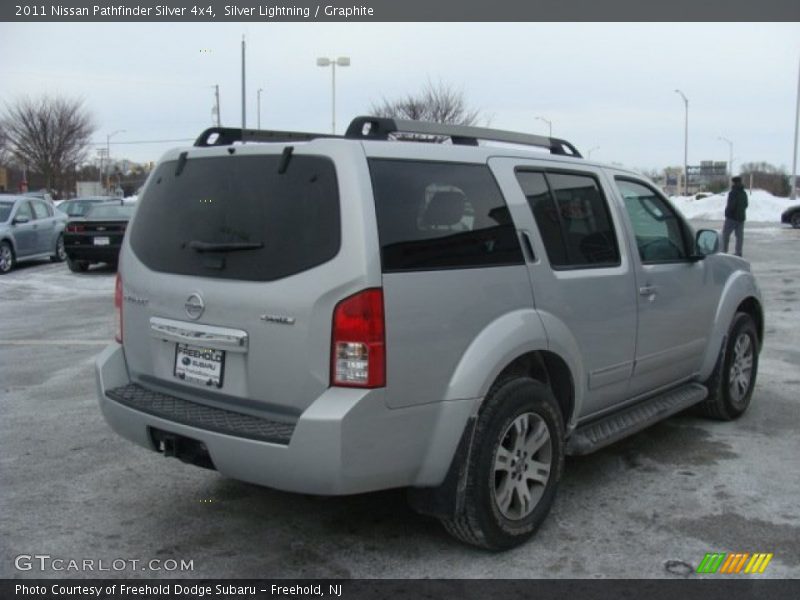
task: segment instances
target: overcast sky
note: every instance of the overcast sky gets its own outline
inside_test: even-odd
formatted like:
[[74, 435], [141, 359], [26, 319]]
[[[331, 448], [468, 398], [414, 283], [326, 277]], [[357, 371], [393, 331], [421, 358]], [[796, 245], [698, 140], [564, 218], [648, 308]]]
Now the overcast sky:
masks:
[[419, 89], [428, 80], [446, 82], [463, 90], [470, 105], [480, 110], [493, 127], [547, 135], [547, 125], [536, 117], [553, 121], [553, 135], [571, 141], [584, 153], [594, 146], [593, 158], [641, 169], [683, 164], [684, 104], [674, 90], [679, 87], [689, 99], [689, 163], [728, 159], [728, 145], [717, 138], [725, 136], [734, 142], [734, 165], [761, 160], [791, 168], [800, 56], [800, 23], [605, 24], [601, 23], [432, 24], [278, 23], [126, 23], [0, 23], [0, 104], [24, 95], [59, 94], [83, 98], [97, 125], [94, 141], [105, 144], [107, 134], [122, 129], [112, 140], [111, 155], [139, 161], [155, 160], [173, 144], [135, 144], [123, 142], [193, 138], [212, 123], [213, 84], [220, 84], [222, 125], [241, 126], [240, 42], [244, 33], [247, 40], [247, 125], [256, 125], [256, 90], [262, 87], [262, 128], [330, 132], [331, 110], [331, 72], [314, 65], [317, 56], [350, 56], [353, 65], [337, 70], [337, 129], [341, 132], [353, 116], [367, 113], [371, 103]]

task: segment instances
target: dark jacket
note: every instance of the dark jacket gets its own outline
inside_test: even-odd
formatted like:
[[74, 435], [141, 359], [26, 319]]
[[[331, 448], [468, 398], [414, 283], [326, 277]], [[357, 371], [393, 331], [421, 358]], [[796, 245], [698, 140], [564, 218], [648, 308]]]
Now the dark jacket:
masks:
[[725, 213], [725, 217], [743, 223], [746, 219], [745, 213], [748, 206], [748, 197], [742, 184], [734, 184], [728, 194]]

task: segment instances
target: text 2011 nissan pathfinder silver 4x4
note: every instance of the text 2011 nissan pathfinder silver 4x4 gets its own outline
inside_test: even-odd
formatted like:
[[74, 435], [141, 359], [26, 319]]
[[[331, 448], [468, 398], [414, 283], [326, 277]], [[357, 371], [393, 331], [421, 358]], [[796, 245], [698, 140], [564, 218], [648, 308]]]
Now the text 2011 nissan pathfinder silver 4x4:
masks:
[[742, 415], [750, 402], [764, 330], [760, 293], [746, 261], [718, 252], [714, 231], [694, 232], [656, 187], [635, 173], [586, 161], [564, 140], [485, 129], [365, 117], [354, 120], [344, 137], [218, 128], [206, 131], [191, 148], [168, 152], [147, 181], [123, 246], [115, 297], [119, 325], [117, 342], [98, 356], [96, 369], [101, 409], [113, 429], [135, 443], [238, 479], [294, 492], [336, 495], [407, 486], [413, 507], [440, 518], [451, 533], [467, 542], [496, 550], [526, 541], [543, 520], [554, 500], [566, 455], [590, 452], [693, 405], [711, 417], [728, 420]]

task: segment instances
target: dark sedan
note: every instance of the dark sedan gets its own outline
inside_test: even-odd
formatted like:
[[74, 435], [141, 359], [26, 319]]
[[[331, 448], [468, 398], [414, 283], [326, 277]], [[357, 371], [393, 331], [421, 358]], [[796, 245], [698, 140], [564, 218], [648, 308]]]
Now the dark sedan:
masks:
[[792, 227], [797, 229], [800, 228], [800, 204], [791, 206], [784, 211], [781, 218], [782, 222], [792, 225]]
[[135, 209], [135, 205], [116, 202], [96, 203], [81, 217], [72, 218], [67, 223], [64, 235], [64, 245], [70, 270], [77, 272], [86, 271], [91, 264], [103, 262], [116, 265], [122, 240], [129, 221]]

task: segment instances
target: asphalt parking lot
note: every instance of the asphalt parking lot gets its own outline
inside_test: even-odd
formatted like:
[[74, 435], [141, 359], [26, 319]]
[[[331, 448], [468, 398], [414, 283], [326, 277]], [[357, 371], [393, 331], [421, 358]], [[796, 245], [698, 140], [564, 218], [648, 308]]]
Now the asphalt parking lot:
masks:
[[[751, 410], [736, 423], [718, 423], [684, 413], [590, 456], [569, 459], [553, 511], [532, 542], [501, 555], [468, 548], [451, 539], [437, 522], [409, 511], [401, 490], [341, 498], [321, 498], [284, 493], [234, 481], [139, 448], [113, 434], [100, 415], [95, 395], [93, 358], [112, 337], [114, 273], [97, 267], [86, 274], [72, 274], [64, 264], [41, 263], [21, 266], [0, 281], [0, 577], [244, 577], [541, 578], [691, 577], [706, 552], [769, 552], [775, 555], [762, 577], [800, 578], [800, 292], [800, 232], [773, 224], [747, 224], [745, 251], [765, 293], [766, 339]], [[14, 557], [39, 554], [67, 560], [130, 560], [192, 561], [193, 571], [141, 570], [142, 566], [103, 571], [17, 570]]]

